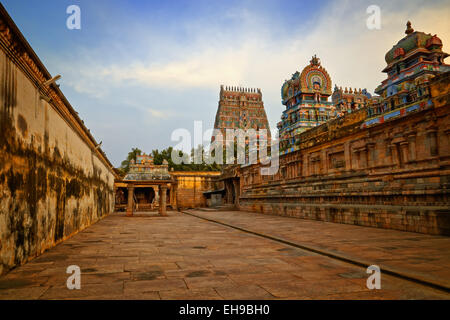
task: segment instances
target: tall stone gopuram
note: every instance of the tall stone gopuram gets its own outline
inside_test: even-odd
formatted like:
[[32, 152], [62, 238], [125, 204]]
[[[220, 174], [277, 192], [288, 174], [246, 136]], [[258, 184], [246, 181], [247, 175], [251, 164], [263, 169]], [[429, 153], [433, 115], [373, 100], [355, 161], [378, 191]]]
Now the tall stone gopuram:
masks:
[[226, 129], [240, 129], [244, 130], [252, 129], [256, 130], [263, 129], [267, 130], [268, 139], [270, 139], [270, 128], [264, 106], [261, 89], [236, 87], [225, 86], [221, 85], [220, 92], [219, 102], [214, 125], [214, 129], [218, 129], [222, 132], [224, 142], [226, 138]]

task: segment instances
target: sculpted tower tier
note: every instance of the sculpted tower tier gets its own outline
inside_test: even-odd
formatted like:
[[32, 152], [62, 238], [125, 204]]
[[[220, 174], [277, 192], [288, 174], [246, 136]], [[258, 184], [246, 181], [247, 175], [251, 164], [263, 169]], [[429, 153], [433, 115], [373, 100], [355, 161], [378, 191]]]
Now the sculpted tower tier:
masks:
[[443, 45], [441, 40], [437, 35], [427, 34], [413, 29], [409, 20], [406, 26], [405, 36], [386, 53], [385, 58], [387, 65], [382, 71], [387, 73], [387, 77], [374, 91], [380, 95], [382, 99], [369, 104], [368, 113], [369, 117], [362, 126], [366, 127], [382, 123], [415, 112], [432, 107], [432, 102], [430, 99], [429, 84], [432, 79], [439, 75], [450, 71], [450, 66], [443, 61], [450, 55], [442, 50]]
[[220, 89], [220, 98], [215, 120], [214, 129], [219, 129], [222, 133], [225, 142], [226, 136], [226, 129], [240, 129], [245, 130], [252, 129], [256, 130], [263, 129], [267, 130], [268, 139], [270, 139], [270, 129], [262, 99], [262, 94], [260, 89], [251, 88], [231, 87], [222, 85]]
[[328, 102], [328, 98], [332, 93], [332, 87], [331, 79], [327, 71], [321, 65], [319, 58], [313, 56], [309, 65], [306, 66], [301, 73], [295, 71], [290, 80], [285, 81], [281, 89], [282, 103], [287, 108], [282, 112], [281, 120], [277, 126], [279, 130], [280, 138], [280, 152], [293, 150], [296, 143], [296, 136], [305, 131], [321, 124], [336, 116], [336, 112], [332, 102]]

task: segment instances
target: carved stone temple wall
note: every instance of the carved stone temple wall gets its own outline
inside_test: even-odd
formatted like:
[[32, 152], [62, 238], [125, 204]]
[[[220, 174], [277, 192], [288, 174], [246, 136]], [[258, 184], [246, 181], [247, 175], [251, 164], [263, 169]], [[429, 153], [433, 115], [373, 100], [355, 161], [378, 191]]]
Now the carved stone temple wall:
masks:
[[239, 208], [245, 210], [308, 219], [433, 234], [450, 235], [450, 72], [432, 78], [427, 89], [429, 94], [426, 99], [412, 103], [396, 110], [398, 114], [368, 126], [366, 110], [362, 109], [343, 118], [336, 119], [303, 133], [299, 150], [280, 157], [280, 169], [275, 176], [263, 176], [259, 174], [260, 164], [239, 168], [240, 187]]
[[113, 193], [114, 175], [112, 166], [90, 133], [59, 89], [55, 84], [46, 85], [45, 82], [51, 78], [48, 72], [2, 6], [0, 5], [0, 255], [0, 275], [14, 267], [22, 264], [90, 225], [113, 211], [114, 201]]

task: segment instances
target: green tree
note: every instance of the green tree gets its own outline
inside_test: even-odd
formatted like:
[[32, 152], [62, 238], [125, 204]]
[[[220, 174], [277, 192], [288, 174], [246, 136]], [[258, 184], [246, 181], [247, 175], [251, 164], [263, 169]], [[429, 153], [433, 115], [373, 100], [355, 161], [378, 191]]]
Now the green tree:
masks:
[[[169, 147], [161, 151], [157, 150], [157, 149], [152, 151], [152, 156], [155, 164], [159, 165], [163, 163], [165, 159], [168, 163], [169, 169], [172, 169], [176, 171], [220, 171], [221, 165], [215, 163], [211, 164], [206, 164], [205, 159], [208, 155], [202, 146], [199, 146], [195, 149], [202, 153], [202, 163], [198, 164], [194, 163], [194, 148], [191, 151], [190, 163], [183, 162], [179, 164], [175, 164], [172, 159], [173, 147]], [[175, 150], [180, 157], [184, 157], [188, 160], [188, 155], [179, 150]]]
[[[173, 147], [169, 147], [160, 151], [161, 150], [156, 149], [152, 150], [151, 155], [153, 159], [153, 163], [156, 165], [161, 165], [166, 160], [168, 164], [169, 170], [180, 171], [220, 171], [223, 165], [215, 163], [209, 164], [205, 162], [206, 157], [208, 157], [208, 154], [200, 144], [196, 149], [202, 154], [202, 163], [198, 164], [193, 162], [194, 158], [194, 149], [191, 150], [191, 155], [190, 162], [187, 163], [183, 162], [179, 164], [175, 164], [172, 159]], [[127, 159], [123, 161], [119, 169], [124, 175], [129, 172], [129, 167], [131, 160], [136, 160], [136, 156], [142, 154], [141, 150], [137, 148], [133, 148], [131, 152], [128, 153]], [[189, 158], [187, 154], [179, 150], [174, 150], [179, 153], [177, 154], [181, 157]]]
[[[170, 170], [172, 169], [178, 171], [185, 171], [186, 169], [185, 164], [183, 163], [179, 164], [175, 164], [172, 159], [172, 157], [173, 147], [169, 147], [160, 151], [157, 149], [152, 151], [152, 155], [154, 164], [159, 165], [163, 164], [163, 160], [167, 161]], [[176, 150], [176, 151], [180, 157], [186, 156], [182, 151], [178, 150]]]

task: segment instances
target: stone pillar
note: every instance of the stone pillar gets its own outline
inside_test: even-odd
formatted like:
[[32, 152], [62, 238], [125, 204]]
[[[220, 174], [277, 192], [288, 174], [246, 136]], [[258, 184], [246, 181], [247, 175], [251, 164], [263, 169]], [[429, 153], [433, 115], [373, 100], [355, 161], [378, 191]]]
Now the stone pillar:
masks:
[[115, 186], [114, 185], [113, 192], [113, 196], [114, 202], [113, 207], [113, 211], [116, 211], [116, 208], [115, 210], [117, 203], [118, 205], [117, 200], [117, 192], [118, 188]]
[[[160, 208], [162, 203], [162, 194], [161, 185], [158, 185], [157, 194], [158, 194], [157, 199], [158, 199], [157, 202], [158, 208]], [[160, 210], [161, 209], [158, 209], [158, 213]]]
[[232, 202], [232, 192], [229, 180], [225, 180], [226, 193], [227, 197], [227, 204], [232, 204], [233, 200]]
[[153, 192], [153, 198], [151, 202], [151, 210], [153, 210], [156, 199], [157, 192], [155, 190], [153, 186], [150, 187]]
[[235, 179], [233, 179], [233, 185], [235, 192], [235, 197], [234, 206], [235, 204], [238, 209], [239, 207], [239, 200], [240, 190], [239, 181]]
[[154, 203], [155, 207], [157, 204], [159, 208], [160, 199], [159, 187], [159, 185], [157, 189], [156, 186], [153, 188], [155, 192], [155, 198]]
[[375, 148], [375, 143], [371, 142], [367, 144], [367, 158], [368, 168], [374, 167], [376, 165]]
[[176, 184], [172, 184], [172, 188], [171, 192], [172, 196], [172, 206], [173, 210], [178, 210], [177, 201], [177, 186]]
[[303, 156], [303, 176], [305, 176], [305, 177], [310, 175], [309, 172], [309, 158], [307, 153], [306, 152]]
[[350, 171], [352, 168], [352, 162], [351, 164], [352, 159], [351, 154], [351, 149], [349, 141], [344, 144], [344, 151], [345, 165], [345, 169], [346, 171]]
[[407, 163], [409, 160], [409, 151], [408, 142], [406, 141], [404, 141], [400, 143], [400, 151], [402, 155], [403, 162]]
[[443, 150], [443, 155], [449, 155], [450, 153], [450, 128], [446, 129], [444, 129], [444, 134], [445, 139], [441, 139], [443, 140], [443, 145], [441, 146], [442, 152]]
[[160, 200], [159, 213], [160, 215], [165, 216], [166, 214], [166, 208], [167, 198], [166, 200], [167, 194], [167, 185], [161, 185], [159, 189], [160, 195]]
[[352, 163], [351, 168], [354, 170], [359, 170], [360, 168], [360, 154], [358, 149], [354, 148], [353, 150], [352, 148], [352, 155], [351, 159]]
[[431, 128], [426, 131], [428, 139], [427, 144], [429, 148], [430, 156], [436, 156], [438, 155], [437, 142], [437, 131], [435, 128]]
[[367, 149], [368, 148], [364, 147], [360, 149], [360, 165], [359, 163], [360, 169], [366, 169], [368, 167], [367, 156]]
[[384, 156], [382, 164], [392, 166], [394, 163], [393, 153], [391, 145], [391, 139], [387, 138], [388, 139], [384, 139], [385, 156]]
[[391, 164], [395, 166], [400, 166], [399, 157], [398, 159], [397, 149], [395, 144], [390, 144], [389, 146], [391, 154]]
[[134, 208], [134, 185], [128, 185], [128, 198], [126, 215], [129, 216], [133, 216]]
[[415, 161], [416, 159], [416, 135], [415, 133], [411, 133], [408, 135], [409, 149], [409, 160], [411, 161]]
[[320, 173], [321, 174], [327, 174], [328, 172], [328, 159], [327, 154], [325, 149], [321, 151], [321, 156], [320, 160], [322, 164], [322, 169]]

